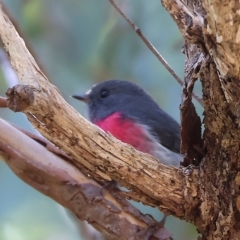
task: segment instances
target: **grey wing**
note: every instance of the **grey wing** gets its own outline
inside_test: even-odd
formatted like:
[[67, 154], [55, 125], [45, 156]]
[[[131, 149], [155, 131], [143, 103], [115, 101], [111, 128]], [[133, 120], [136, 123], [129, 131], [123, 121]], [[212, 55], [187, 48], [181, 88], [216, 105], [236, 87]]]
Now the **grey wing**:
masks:
[[[174, 119], [164, 112], [160, 111], [159, 113], [154, 115], [154, 118], [150, 118], [147, 120], [152, 128], [152, 133], [159, 141], [163, 146], [174, 152], [179, 153], [180, 153], [180, 126]], [[156, 115], [158, 116], [156, 119]]]

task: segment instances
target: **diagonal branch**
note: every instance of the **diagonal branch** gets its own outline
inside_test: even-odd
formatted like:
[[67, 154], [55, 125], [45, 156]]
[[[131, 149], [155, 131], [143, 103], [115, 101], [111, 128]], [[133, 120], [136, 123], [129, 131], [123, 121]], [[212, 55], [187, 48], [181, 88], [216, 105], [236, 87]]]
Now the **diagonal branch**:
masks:
[[[129, 19], [115, 2], [114, 0], [109, 0], [109, 1], [113, 6], [127, 22], [134, 30], [146, 45], [149, 49], [157, 58], [167, 70], [175, 79], [182, 87], [184, 84], [180, 77], [179, 77], [169, 65], [163, 57], [157, 50], [142, 33], [140, 29]], [[196, 93], [192, 92], [192, 96], [198, 101], [200, 105], [204, 106], [203, 100], [199, 97]]]
[[[167, 230], [160, 226], [151, 218], [142, 214], [126, 200], [121, 197], [114, 191], [112, 196], [107, 190], [102, 191], [102, 187], [97, 183], [82, 173], [75, 167], [49, 151], [26, 135], [4, 121], [0, 119], [0, 156], [2, 156], [6, 163], [18, 177], [42, 193], [52, 198], [59, 203], [73, 212], [80, 220], [86, 220], [99, 230], [109, 239], [119, 239], [119, 235], [123, 239], [135, 238], [137, 234], [143, 239], [148, 239], [153, 236], [157, 239], [166, 239], [172, 235]], [[118, 227], [109, 227], [109, 220]]]

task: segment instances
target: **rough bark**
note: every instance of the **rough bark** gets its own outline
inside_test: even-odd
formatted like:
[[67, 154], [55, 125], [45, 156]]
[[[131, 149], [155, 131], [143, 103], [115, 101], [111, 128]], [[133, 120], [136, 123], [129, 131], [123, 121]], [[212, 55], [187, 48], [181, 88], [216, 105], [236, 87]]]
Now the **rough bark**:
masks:
[[[197, 75], [193, 75], [191, 79], [186, 74], [185, 83], [187, 87], [195, 78], [200, 78], [203, 86], [204, 110], [204, 121], [205, 129], [203, 137], [204, 141], [203, 149], [199, 149], [205, 156], [199, 170], [200, 198], [202, 202], [196, 209], [193, 221], [203, 235], [201, 239], [240, 239], [239, 188], [239, 145], [240, 141], [239, 136], [239, 92], [240, 87], [239, 76], [239, 36], [240, 6], [238, 1], [217, 1], [213, 0], [197, 1], [171, 1], [163, 0], [166, 7], [172, 15], [178, 25], [180, 30], [186, 41], [185, 51], [187, 59], [185, 73], [190, 65], [194, 66], [198, 63]], [[186, 97], [186, 92], [191, 95], [191, 89], [185, 88], [185, 94], [183, 90], [183, 96]], [[186, 117], [187, 110], [181, 116]], [[189, 49], [194, 49], [189, 56]], [[197, 29], [195, 30], [192, 35], [192, 29]], [[188, 110], [191, 112], [190, 104]], [[191, 144], [186, 146], [191, 148]]]
[[[0, 35], [11, 60], [12, 65], [19, 77], [21, 85], [16, 86], [8, 91], [8, 107], [15, 111], [21, 111], [25, 113], [32, 124], [47, 138], [75, 160], [74, 164], [86, 174], [97, 180], [115, 180], [132, 191], [125, 195], [136, 200], [152, 206], [156, 206], [165, 212], [190, 221], [195, 224], [202, 235], [202, 239], [240, 239], [240, 193], [239, 132], [239, 95], [240, 91], [238, 54], [239, 50], [239, 29], [240, 7], [238, 2], [234, 0], [224, 2], [213, 0], [174, 1], [162, 0], [164, 5], [174, 19], [186, 41], [185, 46], [186, 62], [182, 104], [182, 148], [187, 154], [184, 164], [192, 163], [198, 165], [179, 169], [164, 166], [152, 157], [141, 153], [129, 146], [120, 142], [91, 124], [84, 119], [66, 103], [54, 86], [50, 84], [29, 53], [5, 14], [0, 12]], [[203, 88], [204, 110], [204, 121], [205, 129], [202, 137], [200, 123], [191, 100], [194, 83], [200, 77]], [[195, 122], [192, 127], [189, 123]]]
[[200, 207], [203, 222], [199, 227], [207, 239], [240, 239], [240, 220], [238, 200], [240, 192], [237, 180], [239, 173], [239, 145], [240, 141], [238, 124], [236, 123], [236, 119], [233, 115], [223, 93], [217, 73], [216, 69], [216, 65], [212, 62], [207, 61], [204, 65], [201, 72], [201, 77], [204, 88], [204, 96], [206, 104], [204, 123], [207, 127], [204, 133], [206, 155], [200, 169], [201, 184], [204, 186], [201, 196], [203, 201]]
[[[110, 194], [107, 189], [103, 189], [97, 182], [83, 174], [75, 167], [69, 163], [70, 159], [62, 152], [47, 141], [30, 133], [26, 133], [35, 139], [35, 141], [26, 135], [4, 121], [0, 119], [0, 154], [14, 173], [24, 181], [42, 193], [50, 197], [73, 212], [79, 219], [86, 220], [102, 233], [108, 239], [147, 239], [151, 238], [156, 239], [168, 239], [171, 234], [154, 220], [148, 216], [142, 214], [126, 200], [118, 194], [117, 190]], [[38, 143], [46, 144], [46, 148]]]

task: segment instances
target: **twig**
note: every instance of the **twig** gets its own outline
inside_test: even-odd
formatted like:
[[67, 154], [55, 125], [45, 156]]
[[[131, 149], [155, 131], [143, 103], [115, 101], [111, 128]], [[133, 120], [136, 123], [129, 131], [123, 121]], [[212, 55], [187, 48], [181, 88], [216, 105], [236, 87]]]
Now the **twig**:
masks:
[[[157, 58], [169, 72], [177, 81], [182, 87], [184, 83], [183, 82], [177, 75], [174, 71], [168, 64], [166, 61], [157, 50], [147, 39], [142, 33], [140, 29], [124, 14], [120, 8], [114, 1], [115, 0], [108, 0], [120, 14], [129, 24], [139, 36], [146, 45]], [[204, 105], [203, 100], [196, 94], [193, 92], [192, 91], [192, 95], [203, 107]]]
[[0, 108], [6, 108], [7, 106], [7, 99], [5, 98], [0, 96]]
[[[53, 199], [74, 213], [79, 219], [88, 221], [94, 227], [103, 233], [106, 239], [134, 239], [136, 235], [140, 235], [144, 239], [150, 239], [150, 236], [156, 239], [166, 239], [172, 235], [162, 225], [159, 229], [157, 221], [148, 216], [143, 214], [133, 206], [126, 200], [119, 195], [117, 190], [109, 192], [106, 188], [102, 193], [102, 187], [98, 183], [81, 172], [73, 165], [67, 162], [58, 155], [52, 153], [32, 139], [28, 137], [25, 133], [44, 143], [46, 140], [34, 135], [23, 130], [20, 131], [0, 118], [0, 156], [16, 175], [24, 181], [42, 193]], [[111, 227], [109, 227], [109, 217], [111, 221]], [[59, 153], [58, 148], [53, 153]]]

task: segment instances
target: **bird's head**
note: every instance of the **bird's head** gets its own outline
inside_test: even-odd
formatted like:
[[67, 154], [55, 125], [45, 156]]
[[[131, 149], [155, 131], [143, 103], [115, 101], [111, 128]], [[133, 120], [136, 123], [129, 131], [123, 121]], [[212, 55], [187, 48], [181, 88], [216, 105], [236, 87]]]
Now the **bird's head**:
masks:
[[72, 95], [73, 98], [80, 100], [87, 104], [90, 121], [95, 122], [103, 119], [114, 113], [119, 112], [125, 112], [134, 104], [140, 107], [137, 101], [145, 95], [147, 95], [140, 87], [135, 84], [126, 81], [120, 80], [108, 80], [95, 85], [85, 94], [81, 95]]

